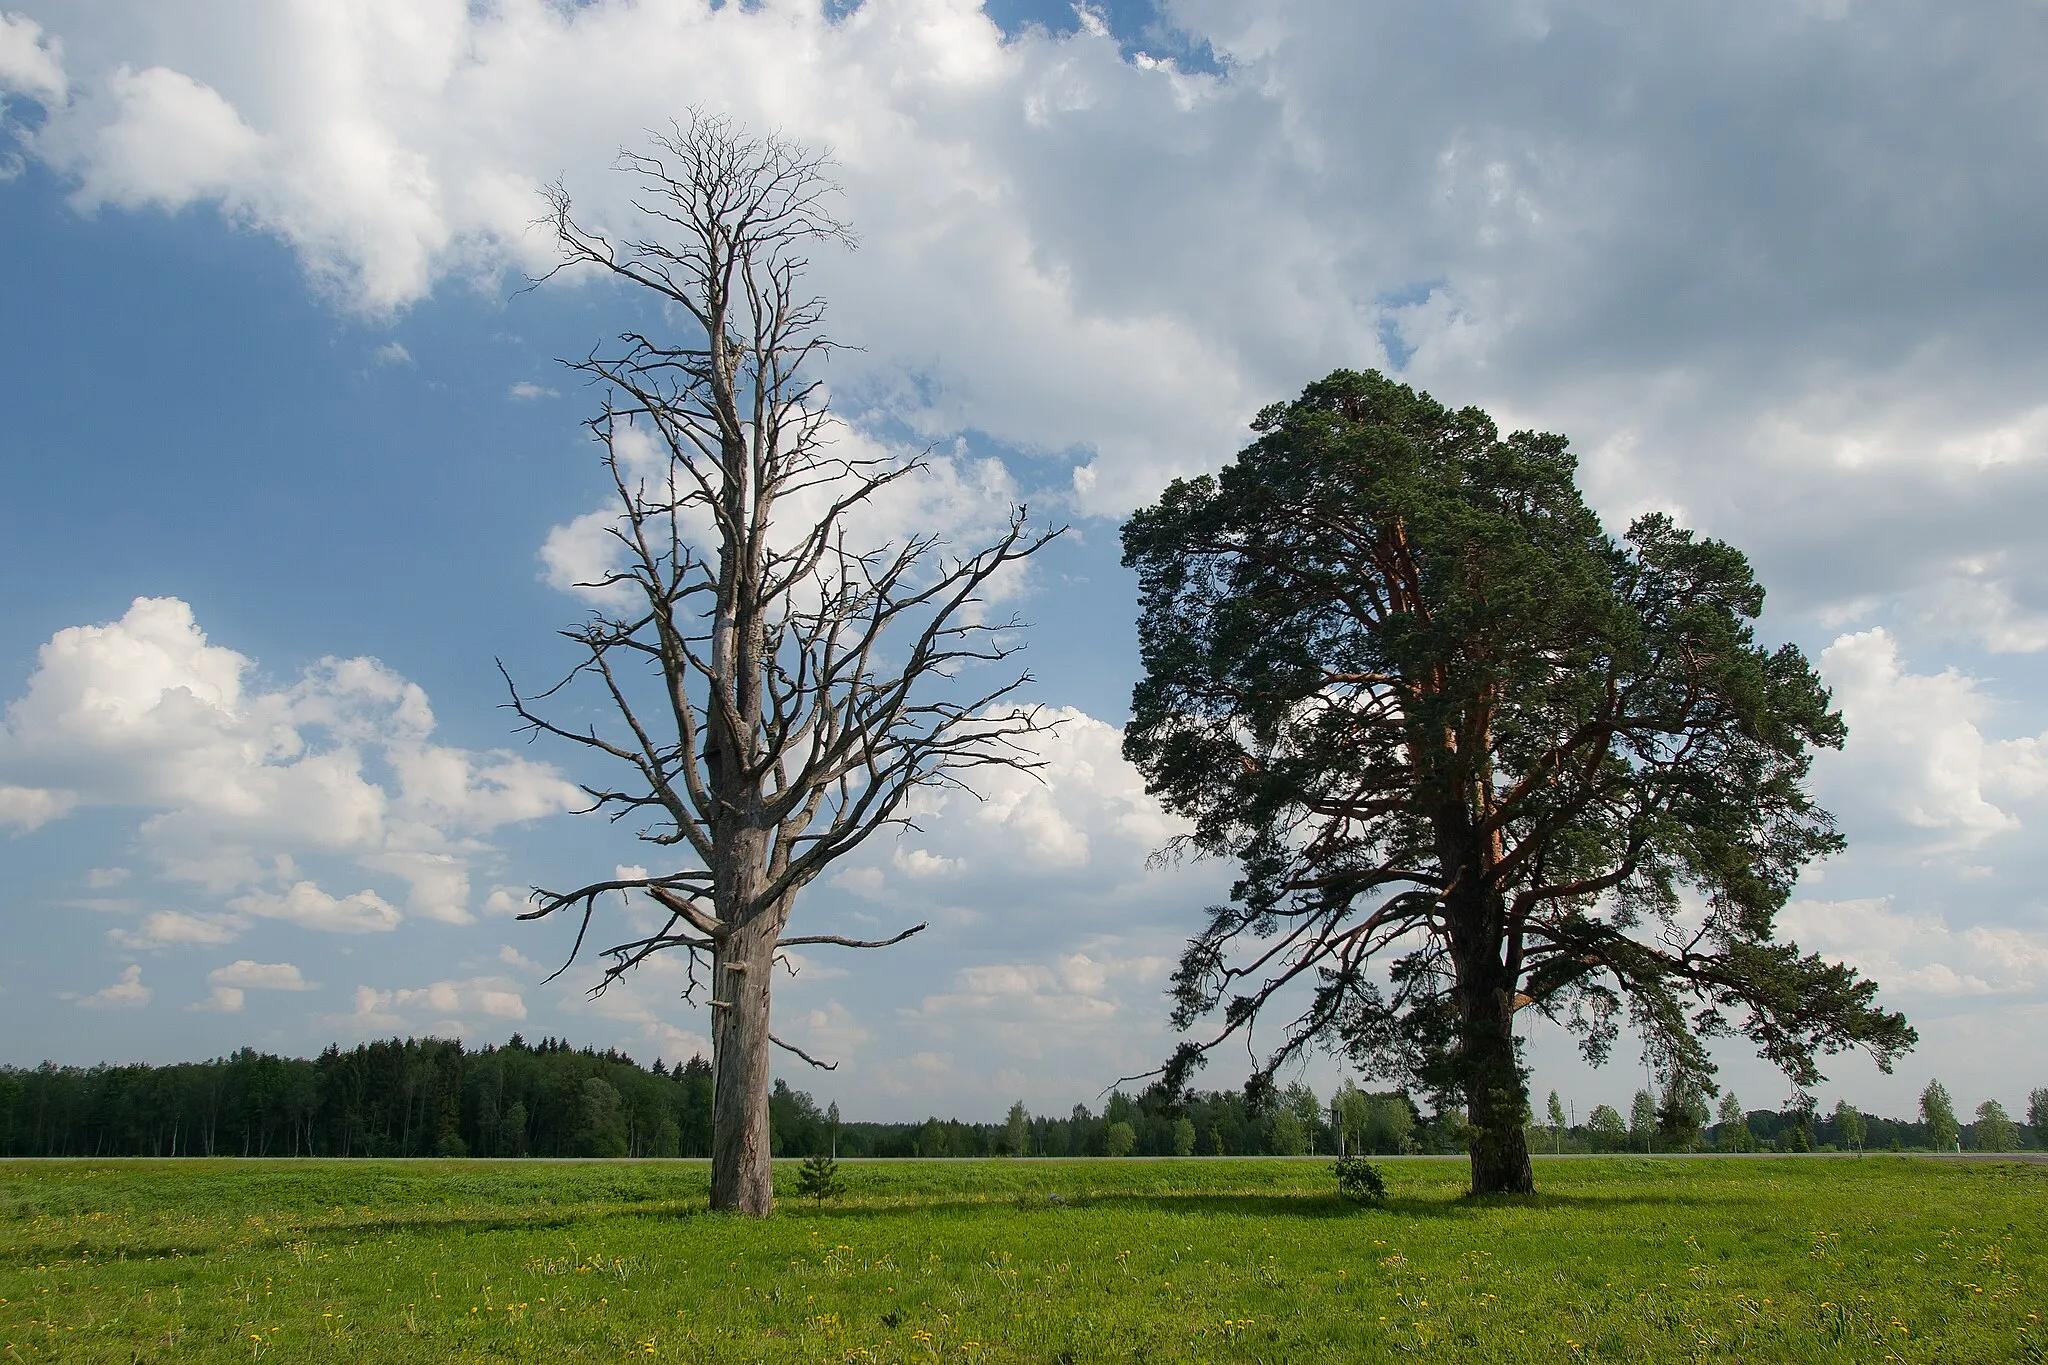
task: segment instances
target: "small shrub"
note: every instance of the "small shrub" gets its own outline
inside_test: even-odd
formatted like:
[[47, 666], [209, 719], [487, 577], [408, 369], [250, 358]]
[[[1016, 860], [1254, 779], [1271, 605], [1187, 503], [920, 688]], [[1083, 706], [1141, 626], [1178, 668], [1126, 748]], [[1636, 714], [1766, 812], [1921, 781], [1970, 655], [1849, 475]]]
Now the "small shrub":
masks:
[[1374, 1163], [1362, 1157], [1344, 1156], [1337, 1159], [1332, 1168], [1341, 1194], [1357, 1202], [1376, 1205], [1385, 1202], [1387, 1192], [1381, 1171]]
[[820, 1209], [825, 1200], [845, 1193], [845, 1181], [838, 1171], [836, 1161], [828, 1154], [821, 1152], [805, 1159], [798, 1173], [797, 1190], [799, 1197], [812, 1198]]

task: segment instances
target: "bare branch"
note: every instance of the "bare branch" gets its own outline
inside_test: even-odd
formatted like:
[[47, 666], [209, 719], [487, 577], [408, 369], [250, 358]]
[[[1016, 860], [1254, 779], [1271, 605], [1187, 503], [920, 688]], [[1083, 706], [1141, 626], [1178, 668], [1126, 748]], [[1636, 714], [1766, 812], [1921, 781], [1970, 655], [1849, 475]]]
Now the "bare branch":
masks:
[[774, 1045], [797, 1056], [807, 1063], [816, 1068], [829, 1071], [836, 1070], [838, 1065], [836, 1062], [825, 1062], [812, 1056], [802, 1049], [770, 1034], [769, 1039]]
[[859, 949], [872, 949], [885, 948], [902, 942], [927, 928], [927, 923], [922, 922], [885, 940], [868, 941], [851, 939], [835, 935], [816, 935], [780, 938], [776, 946], [780, 947], [810, 945], [828, 945]]

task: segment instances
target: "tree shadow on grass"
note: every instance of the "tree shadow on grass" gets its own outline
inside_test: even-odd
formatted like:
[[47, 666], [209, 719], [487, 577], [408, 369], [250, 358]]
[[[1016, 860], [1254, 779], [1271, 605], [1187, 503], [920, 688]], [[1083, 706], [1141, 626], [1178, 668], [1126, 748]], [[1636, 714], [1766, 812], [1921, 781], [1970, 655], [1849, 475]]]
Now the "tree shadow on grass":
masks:
[[633, 1205], [556, 1207], [529, 1212], [495, 1209], [469, 1213], [429, 1210], [340, 1221], [279, 1222], [255, 1238], [242, 1236], [242, 1229], [224, 1232], [218, 1238], [143, 1242], [114, 1235], [99, 1239], [78, 1235], [14, 1239], [6, 1247], [11, 1254], [30, 1256], [86, 1256], [101, 1260], [196, 1258], [226, 1254], [261, 1253], [301, 1240], [324, 1246], [357, 1243], [368, 1238], [401, 1235], [436, 1236], [451, 1233], [540, 1232], [573, 1228], [598, 1220], [643, 1220], [703, 1216], [708, 1212], [703, 1205], [668, 1201]]
[[[1683, 1209], [1724, 1202], [1696, 1191], [1542, 1192], [1529, 1196], [1394, 1196], [1379, 1204], [1359, 1204], [1334, 1193], [1072, 1191], [1004, 1197], [942, 1196], [862, 1203], [859, 1198], [818, 1208], [789, 1197], [779, 1201], [778, 1219], [843, 1223], [897, 1221], [931, 1216], [981, 1213], [1038, 1220], [1104, 1210], [1190, 1217], [1229, 1217], [1314, 1223], [1354, 1221], [1365, 1227], [1384, 1220], [1459, 1222], [1503, 1210], [1594, 1213], [1616, 1210]], [[702, 1202], [665, 1200], [516, 1210], [483, 1209], [470, 1213], [438, 1209], [334, 1222], [309, 1222], [273, 1227], [265, 1236], [247, 1240], [139, 1242], [71, 1236], [15, 1242], [15, 1254], [173, 1259], [265, 1251], [302, 1238], [324, 1246], [386, 1236], [549, 1232], [605, 1221], [649, 1222], [738, 1216], [712, 1214]]]
[[314, 1239], [325, 1237], [355, 1239], [368, 1234], [437, 1234], [443, 1232], [549, 1231], [576, 1227], [595, 1221], [639, 1221], [702, 1217], [710, 1212], [704, 1204], [672, 1201], [651, 1201], [643, 1203], [577, 1206], [524, 1214], [505, 1210], [480, 1211], [474, 1214], [378, 1218], [343, 1224], [316, 1225], [302, 1229], [299, 1235]]
[[935, 1198], [902, 1203], [833, 1205], [821, 1210], [803, 1207], [801, 1217], [853, 1221], [981, 1211], [1038, 1218], [1056, 1218], [1093, 1209], [1144, 1211], [1170, 1215], [1320, 1221], [1386, 1218], [1459, 1221], [1506, 1209], [1595, 1212], [1619, 1209], [1682, 1208], [1708, 1203], [1695, 1194], [1632, 1191], [1612, 1194], [1544, 1193], [1527, 1196], [1457, 1196], [1433, 1198], [1396, 1195], [1379, 1204], [1360, 1204], [1333, 1193], [1244, 1193], [1077, 1192], [1061, 1194], [1059, 1203], [1043, 1197], [1008, 1199]]

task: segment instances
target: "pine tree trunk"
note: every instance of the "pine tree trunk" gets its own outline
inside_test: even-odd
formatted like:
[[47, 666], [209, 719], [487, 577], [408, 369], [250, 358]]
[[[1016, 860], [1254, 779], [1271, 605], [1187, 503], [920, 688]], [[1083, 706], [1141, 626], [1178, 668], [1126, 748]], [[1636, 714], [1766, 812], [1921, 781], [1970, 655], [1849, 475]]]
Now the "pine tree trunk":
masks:
[[1462, 1017], [1462, 1071], [1466, 1081], [1467, 1117], [1473, 1129], [1470, 1151], [1472, 1195], [1534, 1193], [1533, 1174], [1523, 1119], [1526, 1108], [1526, 1088], [1515, 1046], [1512, 988], [1496, 977], [1459, 990]]
[[712, 1045], [714, 1070], [711, 1208], [765, 1218], [774, 1210], [768, 1105], [771, 1071], [770, 982], [781, 916], [764, 913], [736, 930], [713, 955]]

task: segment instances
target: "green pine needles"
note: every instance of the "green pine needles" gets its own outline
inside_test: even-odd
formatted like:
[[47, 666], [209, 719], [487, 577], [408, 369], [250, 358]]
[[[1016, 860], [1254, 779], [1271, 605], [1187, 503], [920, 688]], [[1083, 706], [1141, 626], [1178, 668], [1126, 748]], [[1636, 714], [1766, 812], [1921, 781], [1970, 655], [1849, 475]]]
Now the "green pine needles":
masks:
[[842, 1195], [846, 1189], [846, 1184], [835, 1159], [825, 1152], [818, 1152], [805, 1159], [799, 1170], [797, 1182], [798, 1197], [812, 1199], [821, 1210], [825, 1200]]

